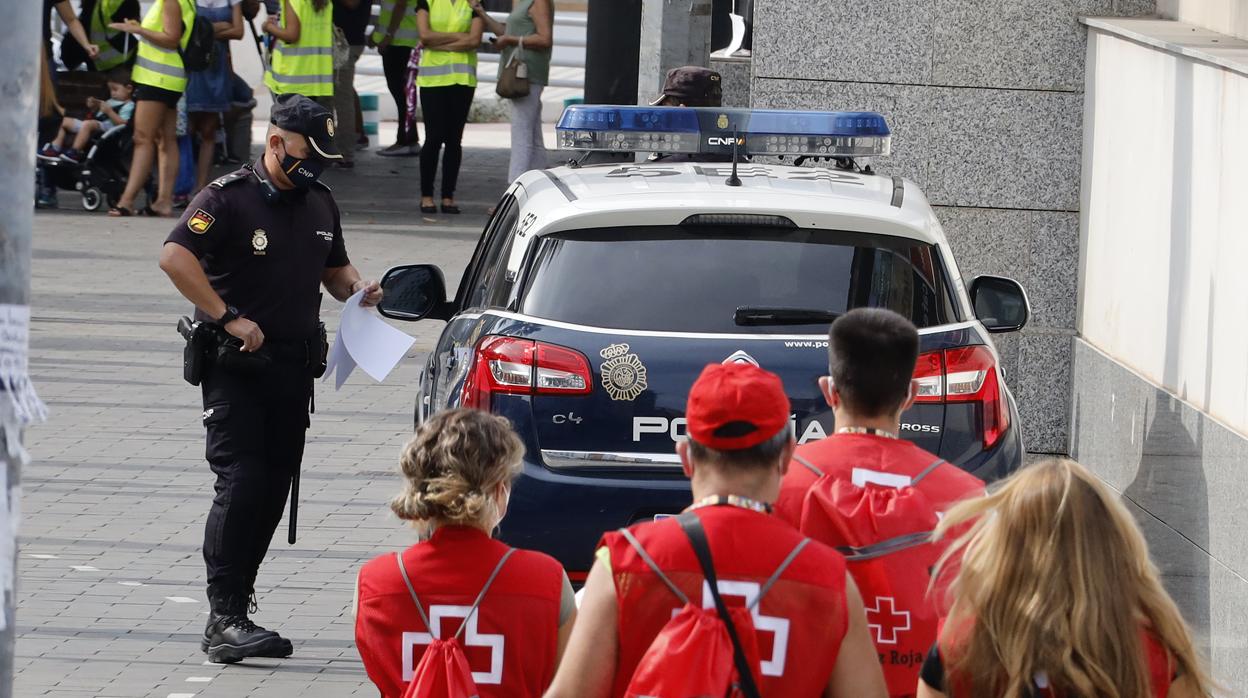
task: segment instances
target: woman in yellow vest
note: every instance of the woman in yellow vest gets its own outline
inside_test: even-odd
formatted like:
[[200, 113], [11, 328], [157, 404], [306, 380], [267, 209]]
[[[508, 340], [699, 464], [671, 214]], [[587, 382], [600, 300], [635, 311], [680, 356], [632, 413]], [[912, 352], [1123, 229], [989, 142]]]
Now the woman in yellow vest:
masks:
[[412, 52], [420, 41], [414, 5], [406, 0], [381, 0], [380, 10], [375, 28], [369, 39], [369, 44], [377, 49], [381, 57], [387, 87], [395, 102], [398, 114], [398, 133], [394, 144], [378, 151], [378, 155], [389, 157], [407, 157], [419, 154], [419, 138], [415, 128], [409, 133], [407, 129], [407, 71]]
[[196, 11], [193, 0], [156, 0], [140, 23], [131, 20], [108, 25], [114, 29], [136, 35], [140, 41], [131, 76], [136, 106], [133, 118], [133, 157], [125, 190], [118, 202], [109, 212], [109, 216], [131, 216], [137, 194], [144, 188], [150, 175], [153, 161], [159, 148], [159, 171], [157, 197], [143, 211], [151, 216], [172, 217], [174, 184], [179, 167], [179, 152], [176, 132], [177, 104], [187, 85], [187, 76], [180, 53], [187, 45]]
[[274, 95], [299, 94], [313, 99], [332, 111], [333, 107], [333, 46], [332, 13], [329, 0], [282, 0], [280, 21], [270, 15], [264, 24], [263, 30], [277, 39], [264, 80]]
[[453, 200], [462, 155], [461, 140], [477, 82], [477, 53], [485, 24], [474, 13], [469, 0], [417, 0], [417, 22], [423, 48], [417, 80], [420, 101], [425, 127], [425, 140], [420, 153], [421, 177], [421, 213], [435, 213], [438, 209], [434, 204], [434, 183], [440, 151], [444, 145], [441, 192], [441, 212], [451, 214], [461, 213]]

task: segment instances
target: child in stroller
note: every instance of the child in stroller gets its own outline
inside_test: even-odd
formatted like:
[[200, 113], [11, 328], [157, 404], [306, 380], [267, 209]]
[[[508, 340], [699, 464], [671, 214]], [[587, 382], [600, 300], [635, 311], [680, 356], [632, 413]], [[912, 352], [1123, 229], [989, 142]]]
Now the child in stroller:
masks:
[[[83, 194], [83, 207], [94, 212], [120, 197], [126, 182], [132, 144], [132, 129], [128, 122], [135, 108], [131, 96], [133, 89], [126, 74], [110, 73], [107, 82], [109, 100], [104, 100], [94, 95], [87, 96], [80, 101], [86, 108], [84, 115], [91, 118], [79, 119], [67, 114], [64, 118], [55, 138], [40, 150], [38, 158], [46, 182], [60, 189], [77, 190]], [[71, 148], [64, 149], [63, 145], [72, 135], [73, 139]], [[75, 77], [89, 75], [91, 73], [76, 73]]]
[[[85, 150], [95, 135], [113, 128], [128, 124], [133, 114], [135, 106], [131, 98], [133, 91], [133, 84], [108, 80], [109, 98], [106, 102], [94, 96], [87, 96], [86, 101], [87, 109], [93, 112], [93, 118], [82, 120], [69, 116], [65, 116], [56, 137], [41, 150], [40, 155], [46, 158], [58, 157], [73, 164], [81, 164]], [[63, 144], [69, 136], [73, 137], [72, 146], [66, 149]]]

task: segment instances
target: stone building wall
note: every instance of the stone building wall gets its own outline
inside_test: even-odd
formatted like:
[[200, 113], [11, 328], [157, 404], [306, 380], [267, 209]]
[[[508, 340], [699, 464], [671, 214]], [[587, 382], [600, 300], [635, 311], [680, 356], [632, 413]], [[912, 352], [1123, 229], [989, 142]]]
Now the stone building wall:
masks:
[[1083, 15], [1140, 15], [1154, 12], [1154, 0], [1049, 0], [1040, 3], [1017, 0], [901, 0], [893, 2], [771, 0], [757, 3], [750, 97], [753, 107], [868, 110], [883, 112], [893, 129], [893, 155], [878, 162], [879, 171], [906, 176], [920, 186], [936, 209], [966, 277], [987, 273], [1014, 277], [1026, 286], [1035, 312], [1025, 332], [997, 337], [1007, 377], [1019, 401], [1026, 445], [1031, 452], [1067, 453], [1069, 446], [1072, 338], [1075, 334], [1084, 69], [1086, 32], [1077, 19]]

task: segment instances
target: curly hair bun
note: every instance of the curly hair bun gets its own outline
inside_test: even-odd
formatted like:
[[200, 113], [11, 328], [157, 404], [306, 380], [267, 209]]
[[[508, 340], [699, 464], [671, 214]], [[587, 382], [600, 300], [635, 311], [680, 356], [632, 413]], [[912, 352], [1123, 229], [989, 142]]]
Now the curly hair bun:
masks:
[[455, 525], [489, 524], [488, 519], [497, 515], [491, 496], [499, 484], [511, 481], [519, 473], [524, 450], [523, 444], [505, 418], [472, 409], [459, 408], [438, 413], [427, 420], [404, 448], [400, 461], [400, 469], [405, 479], [405, 487], [391, 502], [390, 507], [400, 519], [415, 521], [434, 521]]

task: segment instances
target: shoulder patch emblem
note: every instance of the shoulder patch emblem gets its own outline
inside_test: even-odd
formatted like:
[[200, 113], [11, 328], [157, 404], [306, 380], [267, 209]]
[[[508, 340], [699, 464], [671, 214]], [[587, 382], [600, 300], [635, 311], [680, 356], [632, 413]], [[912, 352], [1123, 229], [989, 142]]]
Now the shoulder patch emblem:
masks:
[[624, 343], [610, 345], [599, 352], [605, 360], [600, 366], [601, 380], [603, 386], [613, 400], [635, 400], [648, 386], [646, 369], [637, 355], [629, 352], [629, 345]]
[[212, 226], [216, 218], [201, 208], [197, 208], [193, 215], [188, 219], [187, 226], [194, 234], [203, 234]]

